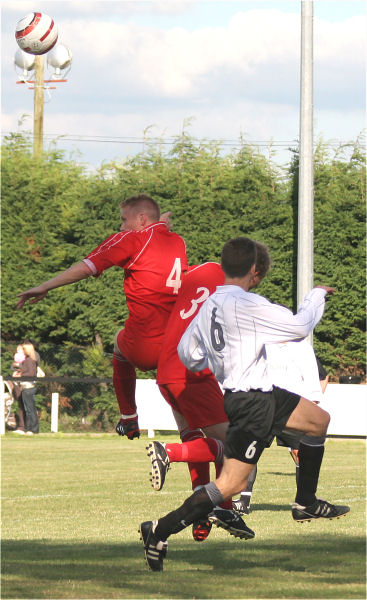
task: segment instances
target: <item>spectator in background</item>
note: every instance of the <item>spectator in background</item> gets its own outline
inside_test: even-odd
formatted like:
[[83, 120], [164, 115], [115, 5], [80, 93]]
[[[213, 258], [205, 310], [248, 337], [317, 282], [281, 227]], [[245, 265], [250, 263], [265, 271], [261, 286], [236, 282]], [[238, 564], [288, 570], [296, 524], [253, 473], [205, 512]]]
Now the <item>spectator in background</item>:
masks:
[[[36, 387], [34, 382], [23, 381], [21, 384], [21, 400], [24, 408], [25, 416], [25, 434], [28, 435], [39, 433], [39, 421], [35, 401]], [[25, 377], [36, 377], [38, 364], [37, 361], [37, 354], [33, 344], [27, 340], [21, 345], [26, 359], [19, 365], [20, 376]]]
[[[35, 353], [37, 365], [37, 369], [38, 368], [40, 367], [40, 363], [41, 361], [40, 356], [36, 349], [35, 343], [28, 339], [26, 339], [23, 341], [23, 345], [25, 344], [29, 344], [33, 345], [33, 346]], [[37, 376], [39, 376], [38, 374]]]
[[13, 377], [20, 376], [19, 373], [20, 366], [24, 361], [26, 357], [24, 353], [22, 345], [18, 345], [15, 353], [13, 359], [13, 364], [12, 366], [15, 370], [12, 375]]
[[[16, 412], [16, 417], [17, 427], [14, 432], [21, 435], [25, 435], [25, 412], [22, 397], [22, 392], [21, 383], [9, 382], [11, 385], [11, 389], [13, 397], [17, 402], [18, 406], [18, 410]], [[12, 368], [13, 368], [12, 377], [21, 377], [21, 364], [25, 361], [26, 357], [24, 353], [22, 345], [18, 345], [15, 354], [14, 353]]]

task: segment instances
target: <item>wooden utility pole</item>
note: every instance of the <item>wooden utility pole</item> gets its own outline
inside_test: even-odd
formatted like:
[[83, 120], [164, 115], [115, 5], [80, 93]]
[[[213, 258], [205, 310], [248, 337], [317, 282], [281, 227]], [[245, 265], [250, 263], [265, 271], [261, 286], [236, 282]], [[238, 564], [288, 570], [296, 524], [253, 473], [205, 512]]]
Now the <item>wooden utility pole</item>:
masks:
[[38, 157], [43, 153], [43, 123], [44, 101], [44, 60], [43, 56], [39, 55], [35, 57], [35, 72], [34, 95], [34, 133], [33, 156]]

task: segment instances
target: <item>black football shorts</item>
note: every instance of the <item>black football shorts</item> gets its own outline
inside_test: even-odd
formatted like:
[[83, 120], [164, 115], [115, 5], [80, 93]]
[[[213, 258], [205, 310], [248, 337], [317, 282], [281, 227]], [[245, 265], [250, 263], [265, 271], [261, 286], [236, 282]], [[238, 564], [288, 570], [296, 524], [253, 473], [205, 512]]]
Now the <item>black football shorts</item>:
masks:
[[224, 453], [227, 458], [233, 458], [251, 464], [256, 464], [272, 436], [281, 434], [289, 417], [300, 401], [300, 396], [275, 386], [271, 392], [264, 392], [260, 390], [251, 390], [247, 392], [226, 392], [224, 406], [229, 421], [229, 425], [226, 436]]

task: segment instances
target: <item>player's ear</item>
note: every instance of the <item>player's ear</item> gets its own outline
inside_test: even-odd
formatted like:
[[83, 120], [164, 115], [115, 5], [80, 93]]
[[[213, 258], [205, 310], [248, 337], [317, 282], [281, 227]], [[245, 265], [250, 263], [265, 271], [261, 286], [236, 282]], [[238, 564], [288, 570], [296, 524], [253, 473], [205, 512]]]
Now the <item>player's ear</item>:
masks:
[[145, 227], [147, 224], [147, 217], [145, 213], [139, 213], [138, 217], [138, 221], [140, 226]]
[[248, 289], [252, 289], [258, 286], [261, 281], [261, 279], [259, 276], [259, 271], [255, 271], [252, 275], [250, 283], [250, 288]]

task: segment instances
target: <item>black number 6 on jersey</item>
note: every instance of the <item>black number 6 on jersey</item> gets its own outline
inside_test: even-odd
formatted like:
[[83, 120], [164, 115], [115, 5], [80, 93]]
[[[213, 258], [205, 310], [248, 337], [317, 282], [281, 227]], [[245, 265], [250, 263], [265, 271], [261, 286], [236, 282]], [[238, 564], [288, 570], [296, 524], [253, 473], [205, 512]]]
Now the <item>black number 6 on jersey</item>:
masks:
[[212, 312], [211, 321], [211, 327], [210, 331], [211, 337], [211, 342], [213, 347], [215, 351], [220, 351], [224, 348], [225, 344], [222, 327], [215, 319], [216, 315], [217, 308], [213, 308]]

